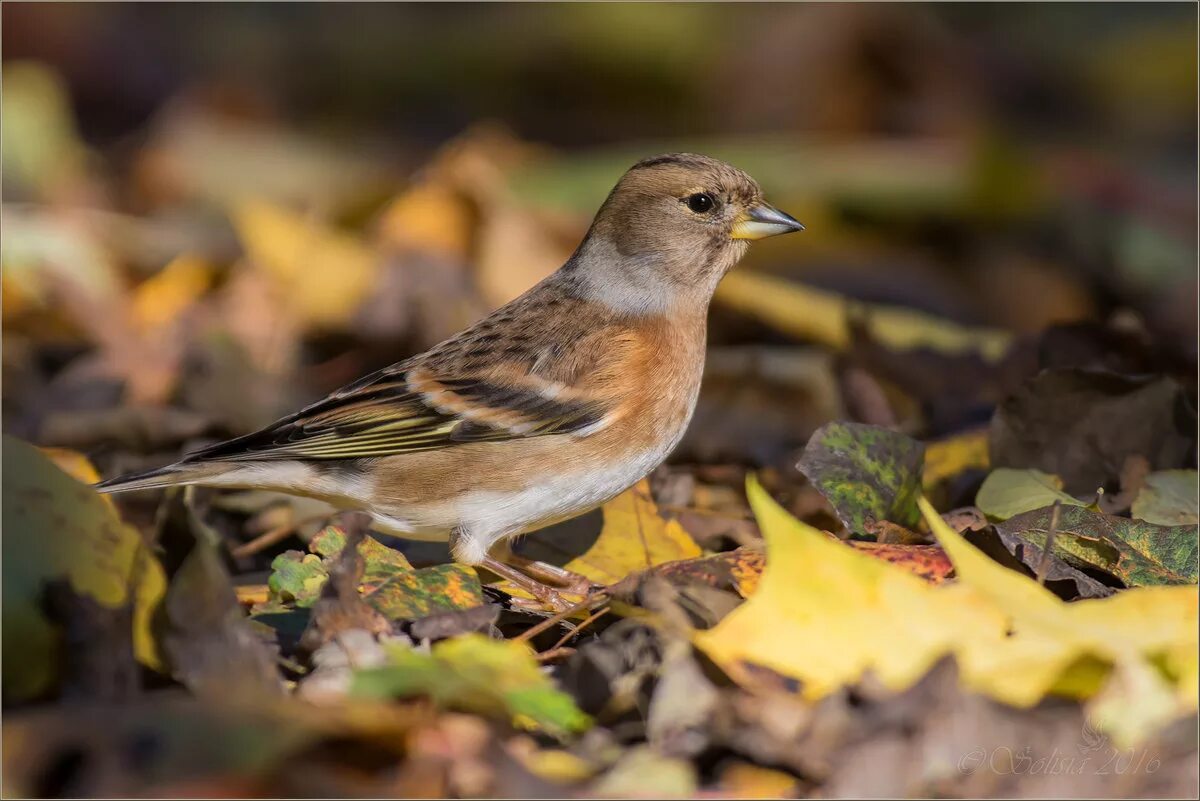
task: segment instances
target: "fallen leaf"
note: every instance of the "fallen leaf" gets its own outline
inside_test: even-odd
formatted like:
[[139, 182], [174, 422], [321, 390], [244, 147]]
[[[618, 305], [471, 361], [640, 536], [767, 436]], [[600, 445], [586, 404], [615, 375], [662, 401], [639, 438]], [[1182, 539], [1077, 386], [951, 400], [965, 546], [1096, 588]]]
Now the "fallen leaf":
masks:
[[1047, 369], [1025, 382], [1020, 389], [997, 408], [990, 427], [989, 450], [994, 468], [1034, 468], [1060, 477], [1068, 494], [1094, 494], [1098, 488], [1114, 486], [1128, 457], [1144, 456], [1155, 470], [1185, 467], [1184, 461], [1196, 437], [1196, 418], [1177, 382], [1165, 377], [1127, 377], [1108, 372], [1073, 369]]
[[[152, 668], [163, 669], [150, 621], [163, 598], [167, 583], [161, 566], [138, 532], [120, 520], [110, 502], [63, 471], [32, 446], [6, 435], [3, 440], [3, 633], [10, 658], [4, 660], [3, 683], [5, 693], [21, 699], [36, 696], [50, 689], [56, 679], [55, 661], [61, 639], [38, 606], [46, 583], [67, 580], [72, 591], [112, 610], [133, 604], [133, 641], [137, 660]], [[95, 470], [77, 465], [88, 476]]]
[[971, 538], [971, 542], [994, 559], [1015, 569], [1023, 570], [1031, 577], [1041, 576], [1045, 585], [1065, 600], [1108, 597], [1118, 590], [1119, 582], [1114, 578], [1107, 584], [1052, 552], [1047, 560], [1043, 555], [1044, 551], [1003, 526], [995, 527], [989, 525]]
[[925, 443], [925, 455], [922, 482], [923, 488], [927, 491], [942, 481], [954, 477], [967, 470], [974, 469], [987, 469], [989, 465], [987, 431], [981, 429], [934, 441]]
[[767, 566], [754, 595], [713, 629], [695, 634], [696, 644], [737, 679], [739, 663], [750, 662], [800, 680], [805, 697], [817, 699], [846, 684], [857, 683], [869, 670], [887, 687], [898, 690], [910, 686], [944, 654], [951, 651], [964, 630], [977, 626], [1000, 634], [1002, 615], [969, 597], [953, 600], [945, 594], [960, 594], [951, 588], [939, 591], [915, 576], [860, 553], [791, 517], [766, 494], [757, 481], [749, 480], [748, 493], [767, 545]]
[[1022, 470], [1007, 468], [998, 468], [990, 473], [981, 485], [976, 497], [976, 505], [989, 517], [995, 520], [1004, 520], [1025, 512], [1053, 505], [1057, 501], [1065, 505], [1083, 506], [1087, 504], [1062, 491], [1062, 482], [1057, 476], [1048, 474], [1036, 469]]
[[203, 522], [194, 505], [194, 493], [185, 491], [176, 495], [174, 502], [184, 504], [195, 545], [173, 577], [165, 599], [166, 629], [163, 638], [163, 647], [171, 665], [173, 675], [193, 692], [209, 699], [220, 698], [257, 699], [283, 695], [283, 684], [276, 665], [276, 654], [257, 634], [241, 608], [219, 549], [220, 536]]
[[599, 797], [662, 799], [694, 797], [698, 782], [695, 767], [688, 761], [664, 756], [647, 745], [640, 745], [626, 751], [611, 769], [593, 782], [590, 787], [590, 794]]
[[390, 179], [377, 160], [368, 158], [361, 147], [336, 147], [270, 124], [238, 118], [220, 112], [195, 99], [187, 98], [171, 104], [151, 122], [147, 144], [139, 151], [132, 178], [137, 189], [153, 202], [168, 203], [192, 200], [227, 209], [248, 198], [259, 198], [269, 202], [323, 208], [340, 208], [344, 204], [386, 188]]
[[395, 697], [427, 696], [437, 703], [451, 708], [510, 718], [516, 723], [530, 724], [554, 734], [581, 732], [590, 726], [590, 719], [576, 707], [570, 696], [555, 688], [547, 676], [543, 674], [531, 651], [520, 642], [492, 640], [481, 634], [465, 634], [434, 644], [427, 654], [402, 645], [385, 646], [389, 662], [387, 666], [359, 671], [354, 678], [351, 693], [359, 697], [380, 699]]
[[812, 435], [797, 466], [827, 500], [853, 537], [866, 538], [874, 521], [889, 521], [912, 529], [920, 519], [915, 500], [920, 494], [924, 447], [911, 438], [887, 429], [862, 424], [833, 422], [826, 425]]
[[289, 308], [302, 320], [317, 326], [334, 326], [346, 323], [371, 291], [378, 266], [378, 256], [357, 239], [318, 221], [263, 201], [245, 201], [237, 205], [233, 213], [233, 221], [249, 259], [270, 277], [278, 289], [277, 300]]
[[757, 593], [714, 628], [694, 634], [695, 643], [738, 681], [751, 681], [744, 665], [753, 663], [799, 680], [804, 697], [819, 698], [844, 685], [858, 683], [869, 671], [883, 688], [902, 690], [916, 682], [940, 657], [952, 653], [960, 663], [963, 685], [1014, 706], [1028, 707], [1052, 692], [1082, 698], [1094, 696], [1127, 664], [1153, 665], [1173, 689], [1175, 702], [1169, 714], [1111, 731], [1128, 745], [1173, 718], [1196, 710], [1196, 689], [1188, 684], [1197, 673], [1197, 591], [1191, 587], [1134, 589], [1110, 598], [1066, 604], [1028, 577], [995, 563], [949, 528], [923, 499], [919, 502], [926, 521], [953, 562], [958, 582], [937, 588], [877, 560], [867, 559], [789, 516], [752, 480], [747, 491], [767, 542], [768, 566]]
[[171, 325], [189, 308], [203, 296], [212, 283], [213, 269], [203, 258], [193, 254], [184, 254], [175, 258], [158, 272], [136, 287], [132, 294], [130, 309], [133, 325], [146, 335], [150, 335]]
[[718, 783], [722, 797], [751, 799], [792, 798], [797, 796], [799, 788], [799, 780], [790, 773], [739, 761], [725, 767], [721, 772]]
[[[660, 514], [652, 498], [646, 479], [601, 506], [602, 521], [598, 535], [594, 534], [594, 519], [580, 518], [570, 524], [574, 530], [583, 534], [586, 541], [582, 552], [572, 552], [569, 548], [576, 538], [567, 541], [563, 528], [551, 527], [534, 533], [514, 543], [514, 551], [522, 556], [556, 564], [603, 585], [612, 584], [637, 571], [668, 562], [700, 556], [701, 550], [679, 523]], [[507, 593], [510, 589], [507, 584], [501, 584]]]
[[364, 576], [365, 559], [358, 546], [364, 541], [370, 517], [362, 512], [344, 515], [345, 544], [337, 556], [330, 559], [328, 566], [329, 574], [321, 589], [320, 596], [314, 601], [308, 625], [299, 642], [301, 650], [312, 652], [333, 641], [341, 640], [341, 646], [346, 647], [346, 638], [352, 631], [365, 633], [368, 642], [374, 636], [391, 633], [390, 621], [361, 595], [359, 585]]
[[1146, 476], [1144, 486], [1134, 500], [1131, 509], [1132, 517], [1151, 523], [1163, 525], [1197, 525], [1200, 521], [1200, 491], [1198, 487], [1198, 474], [1196, 470], [1166, 470], [1152, 473]]
[[88, 153], [79, 135], [71, 106], [70, 92], [61, 77], [42, 63], [21, 61], [5, 63], [3, 71], [4, 91], [2, 115], [3, 122], [2, 137], [7, 144], [3, 150], [3, 170], [13, 183], [7, 195], [11, 198], [17, 188], [29, 190], [37, 197], [51, 200], [73, 190], [83, 179]]
[[977, 351], [990, 361], [997, 361], [1007, 352], [1012, 340], [1011, 335], [1003, 331], [979, 328], [973, 329], [914, 310], [887, 306], [871, 306], [831, 292], [751, 271], [735, 271], [727, 275], [718, 288], [714, 300], [719, 303], [755, 317], [792, 336], [826, 345], [841, 352], [852, 345], [851, 319], [856, 315], [866, 317], [871, 336], [881, 344], [896, 349], [912, 349], [925, 347], [952, 354]]
[[[1173, 719], [1195, 712], [1200, 697], [1200, 620], [1200, 595], [1195, 587], [1145, 587], [1128, 590], [1108, 598], [1083, 600], [1068, 604], [1022, 574], [1001, 567], [946, 526], [934, 509], [922, 498], [922, 512], [943, 547], [947, 550], [964, 585], [978, 596], [993, 602], [1009, 619], [1004, 638], [992, 643], [989, 638], [968, 640], [956, 652], [969, 686], [1013, 705], [1028, 706], [1050, 691], [1077, 697], [1097, 697], [1103, 714], [1091, 714], [1091, 722], [1111, 734], [1121, 747], [1133, 746]], [[1163, 705], [1160, 699], [1164, 690], [1173, 696], [1173, 704]], [[1158, 678], [1153, 681], [1135, 679], [1149, 670]], [[1074, 514], [1089, 511], [1071, 507], [1061, 511]]]
[[[1054, 554], [1076, 568], [1107, 573], [1119, 579], [1127, 586], [1195, 583], [1197, 579], [1197, 526], [1161, 526], [1138, 520], [1103, 514], [1081, 506], [1061, 507], [1052, 548]], [[1052, 508], [1044, 508], [1016, 516], [995, 527], [1003, 538], [1017, 538], [1033, 547], [1039, 555], [1044, 548], [1053, 514]]]
[[[390, 620], [423, 618], [436, 613], [473, 608], [483, 603], [482, 590], [474, 570], [459, 564], [446, 564], [414, 569], [402, 553], [366, 535], [359, 544], [358, 552], [364, 561], [364, 570], [359, 581], [359, 591], [365, 601]], [[300, 607], [311, 607], [327, 581], [331, 566], [345, 548], [346, 536], [341, 526], [331, 525], [319, 532], [308, 545], [313, 553], [287, 551], [274, 559], [268, 585], [271, 590], [270, 606], [275, 610], [277, 604], [294, 604]]]

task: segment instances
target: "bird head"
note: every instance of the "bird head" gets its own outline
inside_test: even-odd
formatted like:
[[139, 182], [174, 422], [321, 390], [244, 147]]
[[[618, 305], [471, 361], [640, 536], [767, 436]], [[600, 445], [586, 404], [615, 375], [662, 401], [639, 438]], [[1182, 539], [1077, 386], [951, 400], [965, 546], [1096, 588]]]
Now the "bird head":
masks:
[[719, 160], [696, 154], [678, 153], [653, 157], [638, 162], [623, 175], [598, 213], [577, 258], [582, 256], [595, 280], [657, 294], [646, 300], [669, 299], [672, 293], [681, 297], [699, 296], [707, 301], [722, 276], [744, 255], [749, 241], [804, 229], [797, 220], [765, 203], [760, 186], [746, 173]]

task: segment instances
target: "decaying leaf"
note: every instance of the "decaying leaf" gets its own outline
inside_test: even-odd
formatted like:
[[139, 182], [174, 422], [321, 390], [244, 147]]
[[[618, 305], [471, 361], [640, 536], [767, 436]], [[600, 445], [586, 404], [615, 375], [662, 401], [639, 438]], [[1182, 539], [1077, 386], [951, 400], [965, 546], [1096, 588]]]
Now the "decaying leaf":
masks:
[[64, 472], [32, 446], [6, 435], [3, 440], [3, 615], [4, 647], [22, 658], [4, 660], [3, 691], [16, 699], [36, 696], [53, 686], [61, 638], [40, 610], [40, 599], [47, 583], [65, 579], [72, 592], [111, 609], [133, 605], [133, 642], [138, 660], [153, 668], [162, 669], [158, 648], [151, 631], [151, 620], [163, 597], [166, 587], [163, 569], [138, 532], [121, 521], [111, 503]]
[[1155, 470], [1185, 467], [1184, 461], [1196, 436], [1195, 411], [1190, 411], [1182, 389], [1167, 377], [1127, 377], [1108, 372], [1073, 369], [1050, 369], [1028, 380], [1021, 389], [997, 408], [990, 427], [989, 448], [993, 467], [1034, 468], [1060, 477], [1068, 493], [1084, 495], [1115, 484], [1126, 461], [1130, 456], [1144, 456]]
[[[446, 564], [414, 569], [403, 554], [366, 535], [357, 549], [365, 564], [358, 590], [369, 604], [390, 620], [423, 618], [434, 613], [472, 608], [483, 603], [482, 591], [477, 577], [471, 568], [455, 564]], [[292, 603], [300, 607], [311, 607], [327, 581], [331, 565], [345, 547], [345, 531], [333, 524], [320, 531], [309, 544], [311, 554], [288, 550], [272, 562], [272, 574], [268, 582], [271, 592], [271, 603]]]
[[591, 724], [589, 718], [579, 710], [569, 696], [557, 689], [541, 671], [530, 650], [520, 642], [496, 641], [480, 634], [467, 634], [435, 644], [429, 654], [401, 645], [387, 645], [389, 665], [361, 671], [355, 677], [352, 692], [359, 697], [376, 698], [427, 696], [437, 703], [454, 708], [510, 718], [516, 723], [535, 726], [557, 735], [583, 731]]
[[921, 444], [904, 435], [879, 427], [860, 424], [828, 423], [812, 435], [797, 466], [829, 502], [852, 536], [864, 539], [875, 521], [888, 521], [910, 528], [914, 528], [920, 518], [915, 502], [920, 492], [924, 449]]
[[[1195, 583], [1197, 579], [1197, 526], [1161, 526], [1139, 520], [1107, 515], [1078, 506], [1063, 506], [1060, 512], [1052, 548], [1054, 555], [1076, 568], [1107, 573], [1122, 581], [1126, 586]], [[1045, 544], [1053, 515], [1051, 507], [1020, 514], [996, 526], [1007, 544], [1018, 540], [1030, 544], [1039, 555]]]
[[976, 505], [989, 517], [996, 520], [1005, 520], [1019, 514], [1052, 505], [1056, 502], [1071, 506], [1087, 506], [1084, 502], [1062, 491], [1062, 481], [1057, 477], [1035, 469], [1019, 470], [1008, 468], [998, 468], [990, 473], [981, 486], [976, 497]]
[[167, 627], [163, 645], [175, 677], [197, 695], [209, 698], [259, 699], [283, 695], [283, 687], [272, 649], [258, 636], [239, 605], [228, 573], [222, 561], [216, 536], [202, 524], [189, 505], [196, 542], [192, 550], [172, 579], [165, 601]]
[[1200, 492], [1198, 488], [1198, 474], [1196, 470], [1169, 470], [1152, 473], [1145, 477], [1143, 487], [1133, 502], [1131, 510], [1132, 517], [1151, 523], [1163, 525], [1197, 525], [1200, 521]]

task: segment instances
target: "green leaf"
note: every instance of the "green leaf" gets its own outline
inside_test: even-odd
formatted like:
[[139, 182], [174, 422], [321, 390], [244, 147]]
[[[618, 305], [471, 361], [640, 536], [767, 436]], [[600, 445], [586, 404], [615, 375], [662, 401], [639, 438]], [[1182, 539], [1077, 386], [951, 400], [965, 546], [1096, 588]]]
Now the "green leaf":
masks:
[[976, 496], [976, 504], [990, 519], [1005, 520], [1019, 514], [1052, 505], [1058, 500], [1065, 505], [1082, 506], [1087, 505], [1062, 490], [1062, 481], [1056, 476], [1035, 469], [1023, 470], [1008, 468], [1000, 468], [991, 472], [984, 481]]
[[[471, 608], [483, 604], [482, 589], [474, 569], [453, 563], [415, 570], [401, 553], [368, 536], [359, 544], [358, 551], [364, 560], [364, 571], [359, 587], [364, 599], [388, 619], [415, 619], [437, 613]], [[313, 538], [309, 546], [314, 553], [306, 554], [299, 551], [288, 551], [275, 558], [268, 584], [271, 599], [262, 611], [279, 611], [279, 604], [291, 604], [303, 608], [312, 607], [328, 578], [328, 568], [345, 547], [345, 533], [339, 526], [328, 526]]]
[[[1197, 583], [1197, 526], [1164, 526], [1103, 514], [1081, 506], [1065, 506], [1061, 509], [1052, 548], [1054, 555], [1076, 568], [1100, 570], [1120, 579], [1127, 586], [1140, 586]], [[1054, 510], [1048, 507], [1016, 516], [995, 526], [1002, 537], [1017, 537], [1040, 550], [1044, 549]]]
[[119, 520], [115, 508], [94, 490], [63, 472], [35, 447], [7, 435], [3, 439], [3, 646], [9, 657], [3, 660], [3, 689], [7, 698], [30, 698], [51, 688], [55, 680], [60, 634], [42, 614], [40, 601], [46, 582], [67, 580], [72, 591], [111, 609], [133, 604], [133, 640], [138, 660], [151, 667], [161, 670], [161, 660], [150, 622], [165, 593], [166, 580], [161, 566], [135, 529]]
[[529, 649], [518, 642], [494, 640], [479, 634], [467, 634], [435, 644], [428, 654], [404, 646], [394, 645], [387, 648], [389, 662], [387, 666], [357, 671], [352, 686], [352, 694], [369, 698], [425, 696], [444, 707], [508, 718], [519, 724], [530, 724], [556, 735], [582, 731], [591, 725], [590, 718], [579, 709], [569, 695], [557, 689], [541, 670]]
[[1135, 518], [1151, 523], [1163, 525], [1197, 525], [1200, 521], [1200, 492], [1198, 488], [1198, 474], [1196, 470], [1165, 470], [1152, 473], [1146, 477], [1144, 486], [1132, 504], [1131, 514]]
[[301, 607], [309, 607], [315, 602], [328, 576], [322, 560], [319, 556], [292, 550], [281, 554], [273, 560], [271, 566], [272, 572], [268, 580], [268, 587], [271, 598], [283, 603], [292, 602]]
[[924, 456], [924, 445], [908, 437], [885, 428], [861, 424], [836, 422], [825, 425], [812, 435], [798, 465], [799, 469], [828, 501], [839, 518], [855, 538], [868, 539], [869, 523], [885, 520], [910, 528], [914, 527], [921, 517], [916, 503], [920, 491]]

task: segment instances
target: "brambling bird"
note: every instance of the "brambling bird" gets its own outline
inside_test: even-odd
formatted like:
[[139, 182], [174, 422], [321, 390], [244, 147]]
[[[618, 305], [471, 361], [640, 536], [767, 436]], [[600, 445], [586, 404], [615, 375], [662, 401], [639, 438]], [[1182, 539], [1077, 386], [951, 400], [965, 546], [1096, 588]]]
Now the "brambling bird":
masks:
[[380, 530], [410, 539], [448, 540], [455, 561], [486, 568], [544, 597], [548, 588], [490, 555], [494, 546], [519, 534], [574, 517], [618, 495], [657, 467], [680, 441], [696, 405], [704, 362], [707, 309], [719, 281], [745, 254], [749, 241], [804, 229], [797, 220], [765, 203], [759, 185], [743, 171], [706, 156], [678, 153], [644, 159], [624, 174], [599, 210], [581, 245], [562, 267], [520, 297], [428, 351], [364, 377], [264, 429], [198, 451], [167, 467], [102, 482], [96, 488], [110, 492], [192, 484], [271, 490], [320, 498], [340, 508], [369, 511]]

